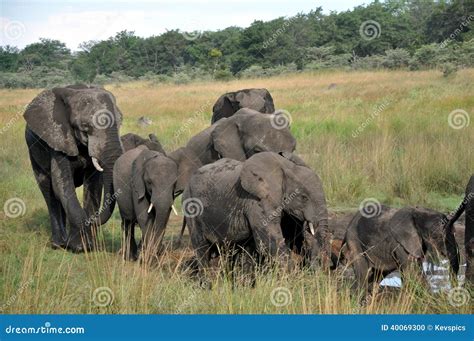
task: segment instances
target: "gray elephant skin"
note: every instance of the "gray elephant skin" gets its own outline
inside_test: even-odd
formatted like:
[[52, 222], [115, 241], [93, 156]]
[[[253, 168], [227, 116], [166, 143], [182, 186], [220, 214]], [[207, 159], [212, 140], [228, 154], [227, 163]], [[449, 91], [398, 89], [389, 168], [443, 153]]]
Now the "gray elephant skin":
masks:
[[246, 108], [255, 110], [261, 113], [273, 113], [275, 110], [273, 99], [268, 90], [262, 88], [260, 89], [244, 89], [233, 92], [229, 92], [219, 97], [213, 107], [213, 113], [211, 123], [214, 123], [223, 118], [233, 116], [239, 109]]
[[148, 149], [159, 152], [166, 155], [166, 153], [158, 139], [155, 134], [149, 134], [149, 138], [146, 139], [136, 134], [132, 133], [127, 133], [127, 134], [120, 136], [124, 152], [128, 151], [141, 145], [146, 145]]
[[[112, 214], [115, 203], [112, 176], [113, 165], [122, 152], [119, 136], [119, 127], [121, 120], [121, 114], [111, 93], [103, 89], [78, 85], [43, 91], [29, 104], [24, 114], [26, 125], [25, 137], [34, 174], [47, 205], [52, 229], [52, 247], [66, 247], [77, 252], [92, 248], [93, 243], [93, 228], [106, 222]], [[82, 208], [76, 193], [75, 188], [84, 185], [84, 203]], [[104, 188], [104, 198], [102, 207], [99, 212], [102, 190]], [[69, 235], [66, 228], [66, 220], [70, 226]]]
[[452, 228], [464, 211], [465, 213], [465, 221], [464, 240], [464, 244], [466, 264], [466, 272], [465, 277], [467, 281], [474, 283], [474, 174], [470, 179], [467, 185], [464, 199], [459, 207], [453, 216], [448, 223], [449, 228]]
[[229, 159], [223, 159], [199, 169], [193, 176], [183, 195], [183, 208], [190, 231], [192, 245], [201, 271], [207, 267], [212, 253], [216, 246], [233, 245], [240, 246], [251, 252], [254, 248], [261, 256], [288, 261], [291, 250], [308, 246], [304, 251], [309, 257], [310, 262], [317, 264], [322, 253], [328, 251], [328, 217], [325, 198], [321, 180], [302, 160], [292, 154], [281, 155], [276, 153], [262, 152], [255, 155], [243, 162]]
[[177, 164], [162, 153], [150, 150], [144, 145], [125, 152], [116, 162], [114, 168], [114, 187], [118, 193], [117, 201], [122, 219], [122, 228], [124, 232], [124, 241], [122, 249], [126, 260], [136, 260], [138, 256], [138, 248], [135, 240], [134, 231], [136, 223], [141, 227], [142, 233], [141, 249], [146, 251], [151, 256], [157, 255], [160, 242], [166, 228], [174, 198], [174, 188], [177, 177]]
[[176, 187], [177, 194], [181, 193], [192, 175], [198, 168], [216, 161], [220, 158], [229, 158], [240, 161], [244, 161], [256, 153], [264, 151], [281, 152], [294, 152], [297, 142], [290, 132], [289, 127], [275, 128], [273, 123], [274, 115], [263, 115], [255, 110], [247, 109], [241, 109], [232, 117], [223, 119], [191, 138], [185, 147], [180, 148], [167, 155], [178, 164], [178, 181]]
[[422, 262], [427, 252], [434, 254], [438, 252], [449, 259], [453, 270], [456, 274], [459, 267], [457, 246], [452, 229], [446, 229], [446, 216], [439, 212], [429, 209], [417, 207], [406, 207], [398, 209], [381, 206], [380, 213], [373, 217], [365, 217], [360, 212], [355, 215], [348, 227], [345, 238], [344, 255], [347, 261], [353, 268], [356, 281], [355, 286], [370, 292], [373, 283], [379, 283], [383, 277], [396, 270], [400, 271], [403, 279], [404, 272], [412, 265], [419, 267], [421, 275], [422, 267]]

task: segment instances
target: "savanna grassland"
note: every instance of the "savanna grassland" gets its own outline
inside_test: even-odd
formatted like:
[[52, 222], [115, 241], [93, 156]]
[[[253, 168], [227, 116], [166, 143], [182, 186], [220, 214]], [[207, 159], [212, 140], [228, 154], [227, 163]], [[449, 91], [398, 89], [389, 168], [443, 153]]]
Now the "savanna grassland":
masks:
[[[120, 133], [133, 132], [141, 134], [156, 133], [167, 151], [185, 144], [190, 137], [209, 125], [213, 102], [224, 92], [249, 87], [266, 87], [272, 92], [276, 107], [287, 110], [292, 118], [291, 129], [298, 142], [297, 151], [321, 177], [325, 187], [329, 208], [333, 212], [357, 208], [365, 198], [374, 198], [387, 205], [421, 205], [447, 212], [455, 209], [461, 200], [465, 186], [474, 168], [474, 124], [461, 123], [460, 129], [453, 129], [460, 121], [448, 122], [448, 115], [456, 109], [464, 110], [470, 116], [474, 113], [474, 70], [467, 69], [447, 78], [437, 71], [415, 72], [400, 71], [304, 73], [271, 78], [171, 85], [140, 82], [111, 85], [107, 86], [115, 95], [125, 118]], [[19, 217], [11, 218], [0, 212], [0, 308], [4, 313], [318, 313], [472, 313], [472, 304], [456, 307], [450, 304], [446, 293], [432, 293], [415, 280], [408, 280], [401, 290], [379, 293], [368, 305], [359, 306], [360, 297], [351, 294], [350, 284], [337, 274], [313, 273], [305, 270], [290, 274], [271, 271], [258, 274], [255, 288], [240, 286], [234, 288], [226, 276], [216, 276], [212, 290], [201, 289], [179, 266], [190, 254], [188, 238], [180, 248], [175, 244], [182, 218], [172, 214], [165, 239], [165, 249], [157, 268], [145, 268], [138, 263], [124, 262], [118, 254], [120, 247], [120, 219], [117, 208], [112, 219], [100, 229], [100, 251], [77, 255], [49, 248], [50, 227], [47, 209], [33, 176], [24, 139], [24, 121], [21, 115], [24, 107], [40, 90], [23, 90], [0, 90], [0, 158], [0, 202], [2, 206], [10, 198], [20, 198], [25, 204], [25, 209]], [[144, 128], [137, 126], [137, 119], [142, 116], [150, 117], [154, 124]], [[107, 287], [103, 298], [95, 289]], [[111, 304], [102, 307], [101, 298]]]

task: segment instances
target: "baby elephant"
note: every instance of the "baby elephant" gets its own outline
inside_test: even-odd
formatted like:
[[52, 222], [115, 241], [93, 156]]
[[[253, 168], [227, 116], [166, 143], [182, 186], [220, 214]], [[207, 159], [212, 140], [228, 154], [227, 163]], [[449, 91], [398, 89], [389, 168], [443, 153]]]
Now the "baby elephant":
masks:
[[453, 230], [446, 227], [446, 216], [434, 210], [416, 207], [408, 207], [397, 209], [382, 206], [379, 213], [375, 216], [368, 217], [358, 212], [349, 224], [344, 241], [346, 249], [345, 254], [346, 261], [353, 267], [357, 286], [370, 291], [374, 282], [379, 284], [383, 277], [396, 270], [400, 270], [403, 279], [403, 273], [412, 263], [419, 267], [421, 272], [421, 265], [426, 252], [437, 253], [449, 258], [452, 267], [456, 272], [458, 268], [458, 253]]
[[141, 248], [154, 257], [157, 253], [160, 242], [165, 230], [174, 198], [173, 194], [177, 176], [177, 164], [161, 153], [149, 150], [144, 144], [124, 153], [115, 163], [113, 171], [114, 188], [118, 194], [117, 201], [122, 219], [122, 226], [125, 238], [123, 247], [124, 257], [129, 260], [137, 260], [137, 246], [134, 236], [134, 227], [137, 221], [142, 231], [142, 239]]
[[120, 137], [124, 152], [128, 151], [141, 145], [145, 145], [151, 150], [159, 152], [165, 155], [166, 154], [161, 144], [155, 134], [149, 134], [149, 139], [145, 139], [138, 135], [133, 133], [128, 133]]
[[311, 250], [307, 250], [311, 262], [318, 262], [323, 253], [329, 254], [328, 215], [323, 187], [320, 178], [294, 154], [279, 154], [271, 152], [260, 152], [243, 162], [225, 158], [196, 170], [183, 194], [183, 209], [190, 232], [192, 244], [201, 270], [207, 268], [213, 248], [229, 245], [240, 246], [250, 252], [255, 248], [258, 254], [287, 262], [292, 250], [301, 251], [307, 245], [311, 245]]

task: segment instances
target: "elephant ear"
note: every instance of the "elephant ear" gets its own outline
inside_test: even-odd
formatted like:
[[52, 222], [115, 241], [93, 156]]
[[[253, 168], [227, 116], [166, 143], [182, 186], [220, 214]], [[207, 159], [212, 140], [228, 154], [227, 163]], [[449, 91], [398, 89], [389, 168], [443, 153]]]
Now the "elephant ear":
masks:
[[214, 123], [219, 120], [223, 118], [232, 116], [235, 112], [234, 106], [232, 104], [231, 100], [230, 100], [228, 95], [222, 95], [217, 101], [213, 107], [213, 119], [211, 123]]
[[218, 152], [221, 157], [226, 158], [230, 158], [235, 160], [242, 161], [246, 160], [246, 155], [244, 150], [238, 122], [234, 119], [230, 118], [225, 118], [216, 123], [214, 128], [211, 134], [211, 138], [214, 149]]
[[152, 158], [158, 156], [149, 150], [144, 144], [136, 148], [144, 149], [135, 160], [132, 164], [132, 187], [136, 195], [139, 200], [143, 199], [145, 197], [146, 191], [145, 183], [144, 179], [145, 163]]
[[29, 128], [53, 149], [64, 153], [70, 156], [77, 156], [78, 152], [77, 143], [74, 137], [73, 129], [70, 123], [70, 112], [67, 103], [67, 98], [75, 93], [76, 90], [68, 88], [55, 88], [51, 90], [46, 90], [39, 94], [27, 107], [24, 114], [24, 118]]
[[269, 208], [274, 210], [281, 204], [283, 197], [283, 170], [280, 162], [271, 153], [263, 152], [255, 155], [251, 158], [245, 161], [242, 168], [240, 176], [241, 186], [248, 192], [257, 197], [263, 202], [267, 203], [271, 206]]
[[295, 165], [304, 167], [309, 168], [310, 168], [300, 157], [293, 153], [285, 152], [280, 152], [279, 154], [283, 157], [294, 163]]
[[389, 222], [391, 234], [404, 250], [412, 256], [416, 258], [423, 258], [423, 242], [414, 219], [414, 208], [403, 208], [393, 215]]

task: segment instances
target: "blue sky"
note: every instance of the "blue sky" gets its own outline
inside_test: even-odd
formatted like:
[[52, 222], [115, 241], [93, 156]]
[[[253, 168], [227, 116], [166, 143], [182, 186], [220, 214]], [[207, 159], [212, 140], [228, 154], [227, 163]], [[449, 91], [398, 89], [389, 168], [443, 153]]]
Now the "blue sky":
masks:
[[106, 39], [121, 30], [135, 31], [137, 35], [144, 37], [160, 34], [170, 29], [180, 29], [185, 31], [222, 29], [231, 26], [247, 27], [255, 20], [269, 20], [283, 16], [291, 16], [301, 12], [306, 12], [321, 6], [326, 14], [332, 11], [343, 11], [371, 1], [347, 0], [322, 0], [318, 1], [298, 0], [185, 0], [141, 0], [137, 1], [113, 0], [86, 1], [70, 0], [54, 1], [36, 0], [0, 0], [0, 45], [12, 45], [21, 48], [28, 44], [36, 41], [41, 37], [56, 39], [64, 42], [71, 50], [77, 50], [80, 43], [85, 41]]

